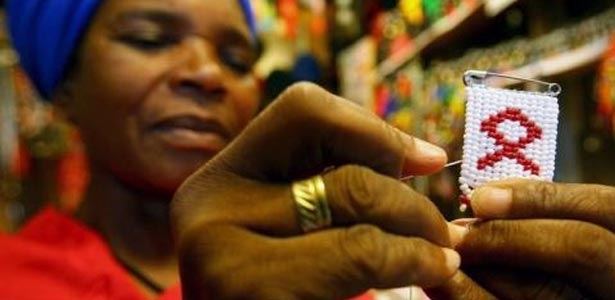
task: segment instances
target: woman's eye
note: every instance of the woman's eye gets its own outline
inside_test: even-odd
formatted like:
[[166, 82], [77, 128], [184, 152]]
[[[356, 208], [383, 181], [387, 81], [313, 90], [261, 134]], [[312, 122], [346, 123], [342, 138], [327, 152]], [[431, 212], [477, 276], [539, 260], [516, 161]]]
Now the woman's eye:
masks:
[[230, 48], [222, 48], [220, 51], [220, 55], [222, 62], [228, 66], [236, 72], [240, 74], [245, 74], [251, 71], [252, 66], [254, 62], [250, 51], [244, 49]]
[[155, 33], [150, 34], [135, 34], [122, 37], [121, 40], [127, 44], [135, 48], [142, 50], [148, 51], [152, 51], [161, 50], [177, 43], [178, 39], [173, 36]]

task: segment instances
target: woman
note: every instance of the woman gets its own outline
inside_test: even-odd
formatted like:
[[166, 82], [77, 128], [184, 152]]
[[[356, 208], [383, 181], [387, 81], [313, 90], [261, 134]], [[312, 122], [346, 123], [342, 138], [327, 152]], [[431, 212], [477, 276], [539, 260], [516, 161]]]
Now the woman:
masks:
[[[188, 176], [228, 145], [257, 113], [259, 95], [251, 69], [257, 57], [248, 1], [166, 0], [53, 0], [12, 0], [7, 3], [9, 25], [14, 43], [25, 69], [42, 95], [51, 100], [60, 113], [80, 130], [90, 160], [91, 178], [82, 206], [75, 218], [64, 216], [52, 209], [47, 209], [32, 220], [15, 236], [0, 236], [0, 276], [2, 284], [2, 299], [38, 299], [42, 296], [55, 299], [143, 299], [158, 296], [165, 299], [179, 299], [178, 276], [178, 259], [170, 229], [169, 206], [173, 193]], [[391, 282], [350, 284], [356, 279], [338, 269], [339, 276], [347, 275], [348, 285], [333, 285], [315, 292], [338, 299], [358, 294], [376, 286], [386, 287], [425, 282], [435, 284], [451, 276], [458, 265], [459, 257], [451, 249], [441, 250], [450, 243], [446, 223], [433, 204], [399, 184], [394, 184], [401, 193], [418, 198], [416, 205], [426, 212], [410, 214], [418, 219], [406, 223], [421, 228], [403, 230], [406, 235], [424, 236], [433, 242], [414, 239], [405, 242], [413, 262], [426, 270], [402, 271], [409, 275]], [[444, 152], [437, 147], [405, 137], [408, 143], [419, 146], [407, 149], [410, 160], [423, 159], [407, 166], [424, 174], [436, 170], [447, 160]], [[390, 173], [397, 170], [403, 144], [398, 141], [390, 142], [382, 150], [395, 150], [395, 158], [382, 157], [383, 169]], [[286, 162], [284, 157], [272, 157], [256, 151], [242, 156], [256, 163], [268, 166]], [[234, 287], [237, 298], [262, 297], [270, 287]], [[286, 261], [267, 260], [252, 262], [254, 270], [266, 270], [274, 266], [285, 266], [285, 270], [298, 274], [300, 269], [290, 269]], [[216, 288], [208, 292], [210, 297], [220, 299], [229, 297], [214, 290], [223, 288], [215, 278], [207, 284]], [[308, 103], [293, 91], [281, 98], [282, 103]], [[182, 282], [189, 283], [199, 279], [200, 273], [182, 272]], [[309, 253], [299, 248], [304, 242], [289, 239], [299, 258]], [[236, 185], [230, 189], [250, 196], [248, 187]], [[320, 89], [308, 93], [317, 98], [330, 97]], [[216, 252], [233, 253], [234, 248], [216, 247]], [[324, 108], [313, 106], [309, 110], [317, 114]], [[247, 274], [233, 274], [234, 278], [243, 279]], [[280, 139], [268, 146], [279, 148]], [[282, 117], [292, 119], [292, 115], [277, 112]], [[278, 273], [280, 285], [286, 273]], [[293, 175], [279, 180], [299, 179]], [[303, 289], [317, 288], [306, 283]], [[266, 278], [253, 273], [258, 281]], [[338, 253], [344, 258], [352, 254]], [[421, 246], [414, 252], [413, 244]], [[425, 253], [425, 260], [417, 259]]]
[[[401, 174], [425, 175], [439, 170], [447, 160], [443, 150], [396, 131], [378, 119], [347, 102], [311, 85], [294, 85], [240, 133], [256, 111], [258, 96], [250, 70], [255, 57], [250, 31], [242, 7], [234, 1], [180, 0], [108, 0], [104, 1], [12, 0], [8, 5], [13, 37], [26, 69], [43, 95], [53, 99], [58, 109], [82, 131], [93, 174], [83, 206], [74, 220], [49, 209], [37, 216], [15, 236], [0, 236], [0, 279], [3, 299], [143, 299], [148, 298], [179, 299], [178, 265], [185, 299], [343, 299], [373, 288], [388, 288], [415, 284], [466, 298], [469, 289], [489, 298], [494, 285], [478, 286], [458, 272], [460, 256], [449, 248], [456, 244], [462, 252], [496, 248], [474, 247], [476, 240], [497, 241], [487, 229], [476, 235], [477, 225], [467, 232], [448, 224], [430, 201], [396, 180]], [[583, 286], [603, 296], [610, 273], [588, 279]], [[530, 256], [542, 253], [535, 243], [527, 247], [518, 240], [504, 236]], [[522, 206], [512, 206], [517, 214], [497, 216], [503, 218], [519, 216]], [[172, 218], [168, 215], [173, 193], [184, 182], [172, 203]], [[581, 219], [589, 215], [581, 213], [568, 216]], [[554, 218], [558, 213], [546, 214], [541, 217]], [[567, 260], [579, 252], [562, 255]], [[72, 56], [70, 68], [63, 62]], [[612, 231], [602, 230], [607, 240]], [[575, 268], [565, 268], [571, 276]], [[573, 236], [583, 239], [582, 231]]]
[[[67, 259], [72, 263], [58, 275], [77, 276], [86, 271], [101, 277], [129, 274], [139, 286], [139, 290], [119, 289], [126, 295], [152, 295], [178, 282], [177, 263], [168, 223], [168, 205], [174, 191], [185, 178], [229, 143], [256, 114], [259, 101], [258, 91], [251, 70], [256, 54], [245, 1], [29, 1], [15, 0], [7, 3], [11, 33], [24, 67], [43, 96], [54, 100], [54, 104], [64, 116], [79, 128], [88, 151], [92, 178], [77, 218], [90, 228], [76, 235], [86, 240], [81, 247], [89, 246], [96, 248], [78, 258], [49, 255], [47, 248], [40, 249], [52, 267], [64, 264], [60, 259]], [[47, 210], [22, 231], [22, 235], [41, 234], [35, 222], [60, 223], [57, 230], [80, 230], [53, 211]], [[104, 286], [109, 281], [85, 278], [70, 283], [75, 288], [67, 292], [76, 292], [95, 281]], [[53, 236], [55, 244], [69, 243], [62, 236]], [[36, 274], [24, 273], [24, 279], [36, 281]], [[96, 256], [100, 261], [82, 259], [86, 255]], [[46, 289], [30, 291], [39, 297]], [[102, 237], [102, 241], [92, 235], [91, 228]], [[69, 247], [69, 251], [87, 251], [78, 247]], [[112, 255], [108, 257], [98, 254], [108, 250]], [[56, 298], [68, 297], [59, 290]]]

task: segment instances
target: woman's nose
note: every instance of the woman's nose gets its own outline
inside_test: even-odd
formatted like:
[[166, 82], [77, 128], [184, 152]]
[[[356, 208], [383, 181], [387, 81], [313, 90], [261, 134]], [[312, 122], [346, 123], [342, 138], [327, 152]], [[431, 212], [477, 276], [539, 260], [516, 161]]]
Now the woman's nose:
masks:
[[179, 58], [180, 64], [175, 71], [171, 83], [174, 90], [184, 95], [201, 98], [212, 99], [219, 99], [225, 92], [222, 67], [217, 57], [215, 47], [206, 41], [200, 38], [195, 38], [185, 42]]

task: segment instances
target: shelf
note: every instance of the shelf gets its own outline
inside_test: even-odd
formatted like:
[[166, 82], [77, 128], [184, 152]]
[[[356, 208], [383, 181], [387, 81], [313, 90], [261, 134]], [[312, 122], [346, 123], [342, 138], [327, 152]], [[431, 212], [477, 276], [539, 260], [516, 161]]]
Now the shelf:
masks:
[[516, 0], [488, 0], [486, 1], [485, 2], [485, 14], [490, 17], [493, 17], [497, 15], [516, 2], [518, 1]]
[[391, 56], [380, 63], [377, 68], [377, 78], [382, 79], [392, 74], [398, 69], [418, 55], [427, 48], [435, 44], [440, 43], [446, 38], [446, 36], [466, 25], [472, 23], [474, 19], [493, 17], [501, 12], [516, 2], [516, 0], [486, 0], [482, 1], [476, 1], [475, 4], [468, 4], [464, 2], [454, 11], [449, 15], [433, 24], [430, 28], [424, 31], [417, 36], [411, 44]]
[[[609, 47], [609, 37], [605, 36], [578, 48], [566, 52], [561, 54], [546, 58], [516, 69], [503, 72], [505, 74], [518, 77], [529, 78], [534, 78], [549, 77], [567, 73], [593, 64], [600, 60]], [[510, 81], [494, 79], [489, 82], [495, 86], [503, 87], [511, 85]]]

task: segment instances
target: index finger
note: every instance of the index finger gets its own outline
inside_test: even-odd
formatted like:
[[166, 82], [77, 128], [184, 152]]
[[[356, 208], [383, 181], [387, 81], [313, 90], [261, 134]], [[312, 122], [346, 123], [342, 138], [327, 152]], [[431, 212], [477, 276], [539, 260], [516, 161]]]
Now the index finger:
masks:
[[527, 271], [515, 270], [501, 267], [496, 270], [488, 268], [472, 268], [466, 271], [468, 275], [463, 274], [460, 270], [456, 275], [443, 285], [427, 290], [428, 294], [432, 300], [457, 300], [466, 299], [483, 300], [506, 299], [539, 299], [543, 300], [562, 299], [589, 299], [578, 290], [566, 283], [553, 276], [533, 271]]
[[431, 300], [461, 300], [465, 299], [484, 300], [491, 300], [498, 299], [482, 287], [461, 271], [458, 271], [445, 283], [439, 286], [431, 288], [425, 290]]
[[329, 167], [350, 164], [366, 166], [382, 174], [397, 177], [401, 175], [425, 175], [441, 169], [447, 161], [446, 153], [440, 148], [405, 134], [389, 125], [374, 115], [349, 101], [336, 96], [315, 85], [302, 83], [294, 85], [286, 91], [253, 121], [235, 141], [211, 162], [241, 176], [258, 180], [287, 181], [316, 174]]
[[570, 219], [589, 222], [601, 226], [615, 232], [615, 188], [606, 186], [585, 184], [566, 184], [527, 180], [515, 180], [499, 182], [477, 189], [472, 196], [472, 206], [477, 217], [486, 219], [501, 218], [515, 219], [534, 218]]
[[[427, 198], [395, 179], [376, 173], [370, 169], [356, 166], [347, 166], [329, 172], [323, 176], [328, 207], [331, 211], [333, 227], [345, 227], [361, 224], [370, 224], [378, 227], [385, 231], [399, 235], [420, 237], [441, 246], [451, 245], [447, 224], [435, 205]], [[180, 200], [182, 206], [192, 208], [185, 211], [181, 223], [186, 225], [188, 220], [199, 220], [199, 224], [235, 224], [269, 236], [295, 236], [303, 233], [290, 185], [274, 184], [265, 184], [240, 178], [217, 175], [208, 177], [206, 186], [192, 185], [183, 187], [176, 196], [176, 200]], [[191, 189], [190, 194], [194, 195], [197, 190], [207, 191], [196, 197], [186, 196], [187, 188]], [[229, 189], [228, 186], [241, 186], [241, 188]], [[186, 229], [190, 226], [179, 226]]]

